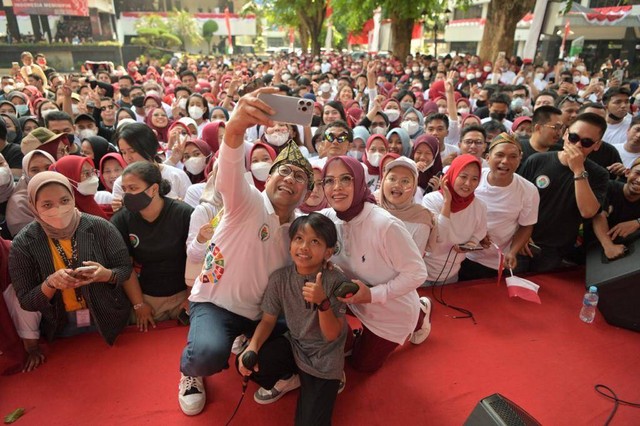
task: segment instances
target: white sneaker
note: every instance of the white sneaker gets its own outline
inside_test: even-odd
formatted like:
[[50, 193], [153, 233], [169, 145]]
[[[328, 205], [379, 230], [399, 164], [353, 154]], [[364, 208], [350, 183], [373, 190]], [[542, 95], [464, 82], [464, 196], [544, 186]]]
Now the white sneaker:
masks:
[[420, 297], [420, 309], [424, 312], [425, 316], [421, 328], [411, 334], [409, 339], [412, 344], [420, 344], [426, 340], [430, 333], [431, 329], [431, 311], [432, 305], [431, 300], [427, 297]]
[[205, 390], [202, 377], [198, 377], [186, 376], [182, 374], [179, 385], [179, 403], [183, 413], [189, 416], [193, 416], [198, 414], [203, 410], [206, 400]]
[[290, 391], [300, 387], [299, 375], [295, 374], [290, 377], [291, 378], [278, 380], [278, 382], [274, 385], [272, 389], [268, 390], [262, 387], [257, 390], [254, 395], [254, 400], [260, 404], [269, 404], [276, 401]]
[[234, 355], [238, 355], [240, 354], [245, 350], [249, 343], [249, 341], [246, 336], [243, 334], [238, 336], [237, 336], [233, 343], [231, 351]]

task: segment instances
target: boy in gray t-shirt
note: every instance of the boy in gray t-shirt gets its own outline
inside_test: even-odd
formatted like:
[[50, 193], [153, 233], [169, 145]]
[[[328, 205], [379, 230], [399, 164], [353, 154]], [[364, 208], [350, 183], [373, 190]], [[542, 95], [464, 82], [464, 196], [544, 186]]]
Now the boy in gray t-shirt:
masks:
[[[271, 274], [262, 304], [263, 316], [245, 352], [254, 351], [259, 356], [255, 371], [246, 370], [242, 362], [243, 354], [238, 357], [239, 371], [245, 376], [251, 374], [251, 379], [263, 386], [253, 395], [256, 402], [263, 404], [274, 402], [290, 390], [301, 387], [295, 418], [295, 425], [329, 425], [336, 397], [343, 379], [344, 349], [348, 328], [344, 317], [346, 305], [338, 301], [334, 293], [340, 284], [349, 280], [339, 271], [326, 269], [326, 262], [332, 255], [337, 239], [336, 225], [324, 215], [313, 213], [295, 220], [288, 231], [291, 239], [290, 251], [294, 264], [280, 269]], [[289, 330], [285, 335], [268, 340], [280, 313], [284, 314]]]

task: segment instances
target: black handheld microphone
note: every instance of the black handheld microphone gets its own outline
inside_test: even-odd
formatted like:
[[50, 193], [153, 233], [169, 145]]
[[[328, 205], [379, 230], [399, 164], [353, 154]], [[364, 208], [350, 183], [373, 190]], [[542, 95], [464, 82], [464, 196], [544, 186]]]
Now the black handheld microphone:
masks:
[[[258, 359], [256, 351], [246, 351], [242, 357], [242, 362], [245, 368], [252, 371], [256, 364]], [[246, 389], [249, 380], [249, 376], [243, 376], [243, 389]]]

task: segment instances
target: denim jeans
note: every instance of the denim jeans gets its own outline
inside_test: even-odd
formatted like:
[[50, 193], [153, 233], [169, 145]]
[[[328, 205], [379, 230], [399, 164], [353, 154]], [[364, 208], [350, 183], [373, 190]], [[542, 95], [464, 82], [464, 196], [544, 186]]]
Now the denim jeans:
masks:
[[254, 321], [210, 303], [190, 302], [190, 326], [187, 344], [182, 354], [180, 370], [186, 376], [208, 376], [219, 372], [228, 367], [228, 361], [233, 343], [236, 337], [242, 334], [252, 335], [259, 321]]

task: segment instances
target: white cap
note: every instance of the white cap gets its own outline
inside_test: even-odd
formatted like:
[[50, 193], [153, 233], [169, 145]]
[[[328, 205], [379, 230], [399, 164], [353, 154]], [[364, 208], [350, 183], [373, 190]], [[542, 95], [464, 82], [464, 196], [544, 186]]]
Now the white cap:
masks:
[[415, 162], [407, 157], [402, 156], [393, 160], [385, 165], [384, 170], [385, 174], [392, 169], [399, 166], [404, 167], [410, 170], [417, 180], [418, 174], [418, 170]]

